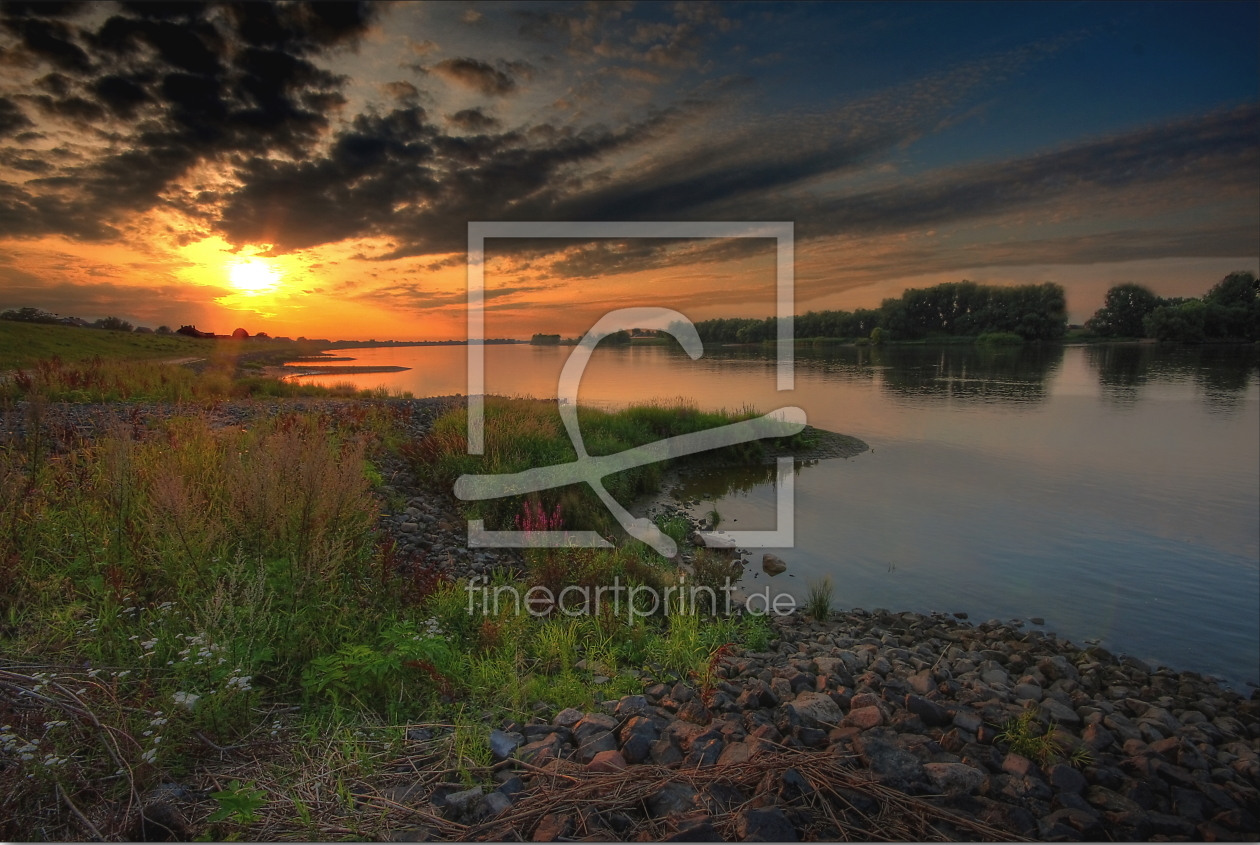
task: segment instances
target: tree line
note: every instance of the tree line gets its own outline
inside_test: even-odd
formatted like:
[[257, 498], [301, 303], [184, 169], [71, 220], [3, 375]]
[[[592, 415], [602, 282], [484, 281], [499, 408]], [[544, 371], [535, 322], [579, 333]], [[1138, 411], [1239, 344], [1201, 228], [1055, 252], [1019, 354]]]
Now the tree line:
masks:
[[[1028, 341], [1053, 340], [1062, 337], [1067, 329], [1065, 292], [1062, 286], [1053, 283], [1004, 287], [963, 281], [904, 291], [900, 297], [885, 299], [877, 309], [811, 311], [794, 317], [793, 328], [795, 339], [826, 338], [847, 339], [860, 338], [909, 340], [955, 336], [972, 337], [990, 334], [1011, 334]], [[697, 322], [695, 327], [704, 343], [758, 343], [777, 339], [777, 318], [721, 318]]]
[[1207, 340], [1260, 340], [1260, 281], [1251, 272], [1236, 272], [1230, 274], [1200, 298], [1159, 297], [1141, 284], [1129, 283], [1114, 286], [1107, 293], [1103, 305], [1085, 324], [1088, 330], [1099, 336], [1115, 338], [1152, 338], [1165, 341], [1200, 342]]

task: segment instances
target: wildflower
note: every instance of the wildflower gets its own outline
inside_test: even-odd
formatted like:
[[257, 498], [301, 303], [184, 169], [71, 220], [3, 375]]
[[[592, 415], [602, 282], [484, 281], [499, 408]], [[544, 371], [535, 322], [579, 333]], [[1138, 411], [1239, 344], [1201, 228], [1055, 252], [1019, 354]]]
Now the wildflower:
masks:
[[148, 750], [142, 754], [141, 757], [142, 762], [149, 763], [154, 763], [156, 759], [157, 749], [156, 748]]
[[194, 693], [180, 691], [173, 694], [173, 699], [176, 704], [184, 707], [191, 712], [200, 696]]

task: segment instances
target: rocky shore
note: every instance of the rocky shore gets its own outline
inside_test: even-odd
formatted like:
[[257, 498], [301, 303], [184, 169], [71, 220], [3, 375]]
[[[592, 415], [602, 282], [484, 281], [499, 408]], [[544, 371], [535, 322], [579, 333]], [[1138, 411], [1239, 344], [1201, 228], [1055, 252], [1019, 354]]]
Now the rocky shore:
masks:
[[[711, 686], [646, 666], [643, 693], [605, 701], [591, 713], [535, 702], [533, 718], [488, 726], [495, 784], [473, 787], [444, 783], [420, 771], [398, 773], [388, 790], [361, 788], [357, 800], [411, 808], [431, 822], [394, 831], [398, 841], [450, 838], [555, 840], [645, 838], [684, 841], [725, 838], [768, 840], [865, 838], [1026, 838], [1047, 840], [1256, 841], [1260, 827], [1260, 692], [1248, 698], [1196, 673], [1152, 666], [1097, 646], [1083, 647], [1014, 621], [970, 622], [965, 615], [851, 610], [818, 622], [797, 614], [770, 618], [775, 632], [765, 653], [730, 649], [720, 657]], [[380, 529], [404, 560], [441, 566], [445, 577], [464, 578], [524, 564], [517, 550], [469, 550], [457, 503], [447, 491], [428, 488], [398, 457], [383, 458]], [[166, 405], [70, 406], [44, 408], [44, 424], [67, 439], [121, 424], [139, 425], [189, 409]], [[336, 400], [222, 403], [204, 411], [216, 425], [243, 425], [260, 414], [312, 409], [342, 414], [354, 404]], [[450, 399], [394, 400], [413, 435], [423, 434]], [[19, 407], [4, 419], [4, 436], [23, 435], [29, 414]], [[418, 728], [410, 738], [418, 747], [440, 738], [440, 728]]]

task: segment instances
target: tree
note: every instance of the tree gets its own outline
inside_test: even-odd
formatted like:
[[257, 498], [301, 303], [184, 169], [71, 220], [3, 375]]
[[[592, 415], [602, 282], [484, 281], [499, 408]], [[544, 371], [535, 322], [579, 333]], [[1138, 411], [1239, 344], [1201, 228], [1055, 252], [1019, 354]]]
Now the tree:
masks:
[[117, 317], [110, 316], [105, 318], [98, 319], [92, 323], [92, 327], [115, 331], [131, 332], [134, 328], [132, 324]]
[[1106, 294], [1103, 306], [1085, 324], [1086, 328], [1099, 335], [1107, 337], [1145, 337], [1144, 318], [1164, 303], [1161, 299], [1148, 289], [1135, 283], [1125, 283], [1111, 288]]
[[1156, 308], [1144, 318], [1144, 331], [1146, 335], [1164, 341], [1176, 341], [1194, 343], [1202, 342], [1205, 337], [1205, 325], [1208, 307], [1203, 301], [1191, 299], [1178, 305], [1163, 305]]
[[48, 324], [56, 324], [62, 321], [57, 315], [29, 306], [16, 309], [7, 310], [0, 314], [0, 319], [12, 321]]

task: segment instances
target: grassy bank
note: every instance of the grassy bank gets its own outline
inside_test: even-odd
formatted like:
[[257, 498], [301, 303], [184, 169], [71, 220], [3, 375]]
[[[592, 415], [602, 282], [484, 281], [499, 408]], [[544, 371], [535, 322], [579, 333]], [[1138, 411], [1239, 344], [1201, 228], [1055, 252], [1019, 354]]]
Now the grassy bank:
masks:
[[[240, 429], [213, 429], [198, 415], [173, 418], [149, 428], [130, 425], [53, 454], [36, 418], [28, 422], [29, 438], [0, 445], [0, 558], [7, 568], [0, 589], [0, 740], [11, 763], [0, 771], [0, 834], [9, 839], [80, 838], [86, 830], [67, 806], [80, 807], [107, 838], [137, 837], [135, 808], [146, 791], [169, 779], [218, 790], [221, 818], [199, 821], [201, 835], [223, 839], [282, 835], [310, 839], [375, 837], [372, 816], [345, 813], [351, 784], [389, 774], [404, 749], [408, 725], [431, 725], [428, 764], [466, 782], [490, 780], [487, 723], [640, 691], [646, 676], [687, 678], [711, 686], [714, 657], [727, 641], [764, 648], [771, 634], [763, 623], [648, 612], [632, 619], [605, 612], [573, 619], [548, 609], [536, 616], [470, 600], [464, 587], [443, 577], [440, 561], [402, 560], [377, 531], [379, 462], [400, 444], [402, 418], [397, 407], [363, 403], [336, 414], [287, 414]], [[606, 582], [663, 587], [680, 583], [676, 569], [636, 544], [612, 551], [535, 550], [524, 582], [553, 588]], [[648, 437], [654, 423], [675, 431], [718, 419], [657, 410], [604, 420], [608, 439], [587, 436], [607, 449]], [[696, 576], [719, 583], [729, 563], [701, 557]], [[499, 409], [519, 425], [540, 424], [541, 414]], [[526, 458], [501, 453], [499, 466]]]
[[[477, 456], [467, 454], [467, 420], [465, 408], [454, 409], [436, 421], [430, 434], [409, 449], [408, 455], [417, 471], [446, 486], [461, 475], [471, 473], [509, 473], [575, 461], [577, 456], [554, 402], [487, 397], [485, 408], [485, 454]], [[655, 404], [630, 407], [613, 413], [593, 408], [578, 408], [579, 425], [587, 451], [592, 456], [607, 455], [676, 435], [697, 432], [760, 416], [754, 410], [705, 412], [684, 404], [670, 405]], [[611, 534], [618, 529], [602, 504], [585, 485], [573, 485], [533, 497], [547, 514], [560, 509], [567, 527]], [[623, 503], [656, 491], [666, 464], [652, 464], [612, 475], [603, 480], [608, 492]], [[519, 496], [469, 504], [468, 509], [471, 516], [485, 519], [489, 528], [514, 529], [523, 504]], [[765, 448], [760, 442], [752, 442], [706, 454], [705, 459], [741, 463], [760, 462]], [[789, 440], [794, 447], [808, 447], [808, 435], [803, 433]]]
[[17, 322], [5, 320], [0, 322], [0, 371], [33, 366], [38, 360], [56, 357], [64, 362], [71, 363], [98, 358], [120, 360], [135, 360], [207, 357], [216, 348], [217, 341], [190, 338], [178, 335], [143, 334]]

